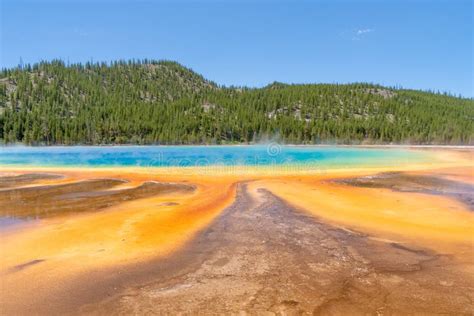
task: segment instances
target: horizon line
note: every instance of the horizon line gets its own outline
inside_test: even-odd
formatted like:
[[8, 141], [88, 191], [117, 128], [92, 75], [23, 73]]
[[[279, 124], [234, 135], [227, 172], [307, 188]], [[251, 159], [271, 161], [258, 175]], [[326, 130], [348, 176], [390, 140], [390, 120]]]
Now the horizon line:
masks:
[[208, 79], [203, 75], [192, 68], [176, 60], [163, 58], [162, 59], [152, 58], [130, 58], [126, 59], [122, 58], [112, 59], [108, 60], [94, 61], [92, 57], [89, 61], [82, 61], [70, 62], [68, 57], [66, 61], [63, 58], [57, 57], [49, 59], [42, 59], [38, 61], [24, 63], [21, 57], [19, 63], [15, 66], [1, 66], [0, 71], [2, 74], [7, 71], [24, 70], [23, 67], [31, 67], [38, 66], [42, 64], [51, 64], [55, 62], [59, 62], [63, 63], [65, 67], [71, 67], [78, 66], [82, 67], [87, 65], [98, 66], [105, 65], [109, 67], [114, 65], [116, 63], [122, 63], [143, 65], [167, 62], [179, 64], [178, 65], [187, 69], [200, 76], [205, 80], [216, 85], [220, 88], [249, 89], [261, 89], [275, 84], [294, 85], [345, 85], [366, 84], [396, 90], [414, 91], [448, 96], [461, 99], [474, 100], [474, 96], [467, 96], [460, 93], [454, 93], [448, 90], [413, 88], [405, 87], [400, 84], [389, 85], [366, 81], [326, 82], [322, 81], [316, 82], [285, 82], [274, 80], [262, 85], [236, 85], [232, 84], [228, 85], [224, 84], [220, 84], [213, 80]]

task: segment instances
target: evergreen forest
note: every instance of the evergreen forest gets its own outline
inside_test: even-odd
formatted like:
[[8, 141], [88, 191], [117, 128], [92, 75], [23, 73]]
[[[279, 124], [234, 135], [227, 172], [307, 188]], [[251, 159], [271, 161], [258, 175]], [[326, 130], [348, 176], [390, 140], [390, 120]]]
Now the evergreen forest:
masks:
[[474, 144], [474, 100], [432, 91], [417, 91], [365, 83], [341, 84], [287, 84], [275, 82], [261, 88], [235, 87], [220, 86], [176, 62], [148, 60], [119, 61], [108, 63], [66, 64], [61, 59], [2, 70], [0, 74], [0, 143], [21, 143], [30, 145], [121, 144], [229, 144], [262, 142], [270, 139], [293, 144], [454, 144]]

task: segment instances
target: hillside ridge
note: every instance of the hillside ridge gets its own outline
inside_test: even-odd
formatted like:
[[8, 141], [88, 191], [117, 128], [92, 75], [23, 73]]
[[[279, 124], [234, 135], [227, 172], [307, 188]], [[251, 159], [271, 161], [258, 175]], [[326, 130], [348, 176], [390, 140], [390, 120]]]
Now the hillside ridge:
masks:
[[0, 74], [0, 143], [45, 144], [208, 144], [249, 143], [274, 138], [286, 143], [301, 144], [339, 143], [344, 144], [435, 144], [474, 145], [474, 100], [436, 93], [387, 87], [366, 83], [338, 84], [289, 84], [274, 82], [262, 88], [228, 87], [218, 85], [192, 70], [172, 61], [145, 60], [104, 63], [67, 64], [58, 60], [2, 70]]

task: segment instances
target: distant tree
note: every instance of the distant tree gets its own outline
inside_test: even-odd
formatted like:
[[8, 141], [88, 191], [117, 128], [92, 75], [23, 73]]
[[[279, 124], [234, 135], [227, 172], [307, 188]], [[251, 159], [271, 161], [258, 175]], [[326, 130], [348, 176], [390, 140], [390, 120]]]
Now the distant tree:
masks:
[[143, 59], [102, 63], [71, 64], [56, 60], [0, 70], [0, 141], [5, 142], [23, 142], [27, 144], [149, 144], [153, 143], [166, 144], [227, 143], [254, 142], [278, 136], [280, 140], [293, 143], [376, 143], [399, 142], [446, 144], [474, 144], [474, 100], [453, 96], [448, 93], [435, 93], [384, 87], [367, 83], [290, 85], [276, 82], [261, 89], [219, 86], [175, 62]]

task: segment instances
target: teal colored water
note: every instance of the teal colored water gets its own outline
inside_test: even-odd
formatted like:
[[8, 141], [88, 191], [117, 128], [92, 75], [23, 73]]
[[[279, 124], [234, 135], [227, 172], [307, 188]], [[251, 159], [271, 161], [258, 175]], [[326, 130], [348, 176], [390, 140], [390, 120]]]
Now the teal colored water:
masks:
[[326, 167], [381, 166], [395, 166], [402, 163], [409, 163], [426, 161], [431, 157], [425, 152], [402, 149], [339, 147], [296, 146], [281, 146], [273, 143], [268, 145], [246, 146], [94, 146], [58, 147], [0, 147], [0, 165], [9, 166], [58, 166], [97, 167], [128, 166], [157, 167], [178, 166], [183, 167], [224, 165], [228, 166], [237, 165], [266, 166], [271, 165], [304, 164]]

